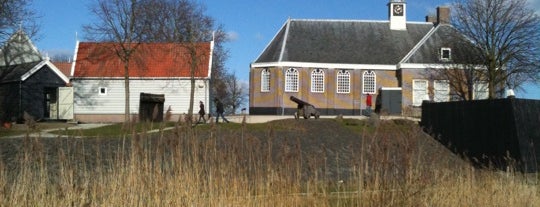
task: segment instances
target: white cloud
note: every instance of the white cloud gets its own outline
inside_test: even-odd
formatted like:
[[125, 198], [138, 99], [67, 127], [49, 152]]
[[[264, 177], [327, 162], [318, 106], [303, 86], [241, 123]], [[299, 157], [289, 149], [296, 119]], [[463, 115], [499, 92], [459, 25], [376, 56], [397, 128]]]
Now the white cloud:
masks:
[[239, 34], [237, 32], [233, 31], [229, 31], [227, 34], [227, 39], [232, 42], [233, 41], [235, 41], [239, 39]]
[[255, 35], [255, 39], [258, 40], [264, 40], [264, 35], [260, 33], [256, 33]]

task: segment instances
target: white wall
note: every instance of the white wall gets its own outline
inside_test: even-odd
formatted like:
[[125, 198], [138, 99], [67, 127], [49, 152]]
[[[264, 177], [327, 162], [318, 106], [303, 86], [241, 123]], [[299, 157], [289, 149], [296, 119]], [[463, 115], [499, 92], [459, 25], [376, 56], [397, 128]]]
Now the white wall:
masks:
[[[74, 91], [74, 114], [123, 114], [125, 111], [124, 80], [72, 80]], [[130, 109], [131, 113], [138, 113], [140, 93], [165, 94], [164, 112], [171, 106], [172, 114], [179, 114], [186, 113], [189, 107], [190, 87], [190, 80], [186, 79], [176, 80], [130, 80]], [[202, 100], [205, 104], [206, 111], [208, 111], [209, 101], [209, 89], [208, 80], [196, 80], [195, 89], [194, 113], [198, 113], [198, 101]], [[99, 95], [100, 86], [107, 88], [107, 95]]]

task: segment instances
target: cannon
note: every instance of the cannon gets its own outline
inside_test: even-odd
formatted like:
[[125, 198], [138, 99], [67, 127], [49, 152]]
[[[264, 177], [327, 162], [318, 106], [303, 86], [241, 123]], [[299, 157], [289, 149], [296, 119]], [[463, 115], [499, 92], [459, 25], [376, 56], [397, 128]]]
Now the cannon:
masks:
[[313, 116], [317, 119], [319, 118], [320, 114], [313, 105], [309, 103], [299, 99], [293, 96], [290, 96], [290, 100], [296, 103], [297, 103], [297, 111], [295, 114], [295, 119], [299, 119], [300, 116], [303, 116], [304, 119], [308, 119], [312, 116]]

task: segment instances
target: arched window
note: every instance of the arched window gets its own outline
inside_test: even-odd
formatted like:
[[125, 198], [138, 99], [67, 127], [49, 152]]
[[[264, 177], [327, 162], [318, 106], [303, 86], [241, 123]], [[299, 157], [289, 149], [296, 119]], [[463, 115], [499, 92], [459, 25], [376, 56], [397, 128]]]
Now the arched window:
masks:
[[324, 93], [324, 71], [320, 69], [316, 69], [312, 71], [311, 76], [311, 92], [316, 93]]
[[340, 70], [337, 74], [337, 93], [350, 93], [350, 75], [349, 71], [344, 70]]
[[269, 92], [270, 90], [270, 73], [268, 69], [263, 69], [261, 72], [261, 92]]
[[376, 75], [374, 71], [368, 70], [363, 73], [363, 93], [366, 94], [375, 94], [376, 92]]
[[298, 92], [299, 75], [298, 70], [294, 68], [289, 68], [285, 73], [285, 92]]

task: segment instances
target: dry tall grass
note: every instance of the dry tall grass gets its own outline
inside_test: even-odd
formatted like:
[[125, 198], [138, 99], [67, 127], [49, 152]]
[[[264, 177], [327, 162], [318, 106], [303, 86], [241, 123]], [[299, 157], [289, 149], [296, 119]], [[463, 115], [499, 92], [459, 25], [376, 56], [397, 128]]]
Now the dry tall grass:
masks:
[[379, 124], [361, 138], [361, 147], [348, 149], [351, 153], [348, 159], [341, 159], [339, 153], [327, 154], [325, 150], [306, 158], [299, 140], [290, 140], [292, 144], [279, 146], [274, 143], [276, 129], [270, 127], [264, 131], [266, 137], [262, 139], [246, 131], [246, 126], [232, 132], [214, 124], [206, 133], [180, 124], [173, 134], [161, 133], [155, 137], [147, 134], [135, 135], [133, 139], [125, 139], [115, 146], [103, 141], [91, 148], [80, 141], [57, 141], [54, 150], [50, 150], [39, 138], [26, 138], [15, 164], [7, 163], [0, 164], [0, 206], [540, 206], [539, 185], [516, 172], [498, 172], [486, 170], [479, 170], [459, 161], [450, 161], [423, 148], [416, 137], [424, 135], [418, 127], [403, 126], [392, 122]]

